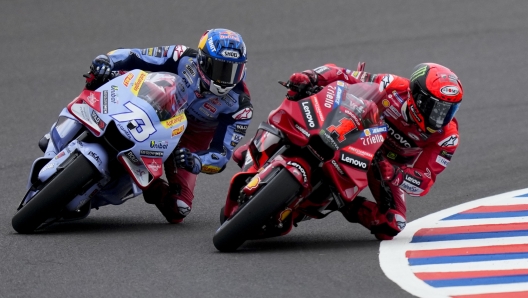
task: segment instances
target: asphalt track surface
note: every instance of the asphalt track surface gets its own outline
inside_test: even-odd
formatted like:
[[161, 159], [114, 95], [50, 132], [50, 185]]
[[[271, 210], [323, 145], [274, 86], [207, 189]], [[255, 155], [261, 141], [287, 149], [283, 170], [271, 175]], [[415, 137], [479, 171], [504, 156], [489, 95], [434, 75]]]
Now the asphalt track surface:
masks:
[[282, 99], [285, 90], [275, 82], [287, 79], [291, 73], [331, 62], [354, 69], [359, 60], [367, 62], [367, 70], [374, 73], [385, 72], [408, 76], [417, 63], [429, 61], [445, 64], [457, 73], [465, 88], [465, 100], [457, 116], [460, 124], [461, 144], [451, 163], [427, 197], [408, 199], [408, 221], [442, 209], [482, 197], [527, 187], [526, 141], [528, 129], [527, 78], [527, 59], [528, 1], [518, 1], [296, 1], [36, 1], [2, 0], [0, 4], [0, 171], [2, 207], [0, 213], [0, 297], [170, 297], [407, 297], [411, 296], [384, 276], [378, 264], [379, 242], [362, 227], [347, 223], [338, 213], [318, 221], [304, 222], [287, 237], [248, 242], [238, 253], [222, 254], [215, 250], [212, 240], [229, 181], [237, 169], [232, 161], [223, 173], [214, 176], [200, 175], [192, 212], [183, 225], [168, 225], [152, 205], [146, 205], [140, 197], [123, 205], [100, 208], [83, 221], [57, 225], [34, 235], [18, 235], [11, 228], [11, 219], [24, 193], [30, 166], [39, 153], [37, 142], [55, 120], [59, 112], [82, 88], [82, 76], [93, 57], [119, 47], [148, 47], [173, 44], [182, 44], [195, 47], [201, 34], [208, 28], [225, 27], [241, 33], [247, 45], [249, 58], [247, 79], [256, 111], [248, 135], [254, 134], [257, 126]]

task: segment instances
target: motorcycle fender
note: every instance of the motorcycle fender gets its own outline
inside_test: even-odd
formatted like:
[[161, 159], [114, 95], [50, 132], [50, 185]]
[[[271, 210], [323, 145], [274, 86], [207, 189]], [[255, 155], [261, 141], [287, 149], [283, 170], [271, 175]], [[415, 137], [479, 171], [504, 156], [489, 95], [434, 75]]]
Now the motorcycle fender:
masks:
[[240, 189], [244, 187], [247, 179], [255, 175], [255, 173], [245, 172], [240, 172], [235, 174], [231, 180], [230, 186], [228, 192], [224, 209], [224, 215], [229, 218], [233, 211], [238, 205], [237, 201], [239, 194]]
[[64, 149], [67, 145], [75, 136], [82, 128], [83, 126], [74, 116], [70, 114], [66, 108], [64, 108], [61, 113], [56, 123], [55, 123], [50, 131], [50, 139], [57, 151]]
[[32, 185], [36, 183], [36, 179], [38, 179], [38, 174], [46, 164], [48, 164], [51, 159], [52, 158], [44, 157], [40, 157], [33, 162], [28, 179], [27, 189], [29, 190], [32, 186]]
[[275, 158], [270, 164], [274, 167], [283, 167], [287, 169], [297, 180], [301, 184], [303, 188], [301, 195], [303, 197], [310, 193], [312, 189], [311, 180], [311, 173], [309, 164], [301, 158], [293, 157], [287, 157], [280, 155]]
[[[271, 179], [273, 177], [278, 173], [277, 166], [274, 166], [270, 164], [264, 168], [260, 170], [259, 170], [258, 174], [253, 176], [253, 177], [242, 190], [246, 196], [250, 196], [254, 194], [261, 186], [267, 184]], [[272, 173], [272, 175], [269, 174]]]
[[86, 143], [73, 140], [70, 144], [49, 161], [40, 171], [37, 178], [42, 182], [44, 182], [57, 172], [59, 167], [63, 166], [73, 152], [77, 151], [84, 155], [104, 176], [107, 176], [108, 170], [108, 163], [109, 159], [105, 151], [101, 145], [93, 143]]

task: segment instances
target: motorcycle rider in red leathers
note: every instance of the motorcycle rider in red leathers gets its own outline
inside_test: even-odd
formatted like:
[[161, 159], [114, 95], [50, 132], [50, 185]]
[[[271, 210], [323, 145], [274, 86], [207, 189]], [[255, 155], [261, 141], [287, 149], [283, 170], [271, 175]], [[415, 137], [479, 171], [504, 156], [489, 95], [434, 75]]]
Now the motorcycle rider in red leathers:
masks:
[[[351, 84], [362, 82], [372, 82], [380, 84], [380, 91], [386, 90], [387, 97], [381, 101], [380, 109], [388, 126], [388, 136], [381, 149], [384, 158], [379, 163], [380, 173], [375, 173], [373, 166], [368, 173], [369, 187], [377, 203], [358, 197], [352, 202], [339, 210], [349, 222], [359, 223], [367, 228], [380, 240], [389, 240], [403, 230], [406, 224], [406, 213], [405, 192], [412, 196], [424, 196], [429, 192], [437, 177], [448, 165], [459, 143], [458, 124], [454, 116], [463, 97], [463, 88], [457, 76], [446, 67], [432, 63], [422, 63], [415, 67], [410, 79], [391, 74], [372, 74], [363, 71], [363, 63], [356, 72], [331, 64], [293, 74], [288, 81], [289, 90], [286, 96], [291, 100], [298, 100], [305, 96], [303, 91], [310, 87], [327, 85], [337, 80], [341, 80]], [[233, 158], [236, 162], [243, 161], [243, 156], [247, 146], [243, 146], [235, 151]], [[379, 176], [389, 186], [384, 188]], [[388, 198], [390, 207], [383, 207]]]

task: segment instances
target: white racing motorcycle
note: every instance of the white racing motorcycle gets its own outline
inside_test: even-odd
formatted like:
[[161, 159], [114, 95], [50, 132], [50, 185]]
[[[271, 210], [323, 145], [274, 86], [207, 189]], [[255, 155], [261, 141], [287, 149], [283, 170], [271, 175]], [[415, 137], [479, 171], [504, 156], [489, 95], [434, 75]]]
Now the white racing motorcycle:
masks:
[[109, 204], [118, 205], [138, 195], [163, 173], [163, 163], [176, 147], [187, 125], [184, 110], [187, 106], [187, 90], [180, 77], [175, 74], [163, 72], [148, 73], [140, 70], [134, 70], [114, 78], [94, 91], [85, 90], [66, 107], [62, 111], [57, 121], [46, 136], [39, 144], [45, 154], [33, 162], [28, 181], [28, 190], [12, 220], [12, 226], [19, 233], [30, 233], [55, 222], [81, 219], [86, 217], [92, 208], [97, 208]]

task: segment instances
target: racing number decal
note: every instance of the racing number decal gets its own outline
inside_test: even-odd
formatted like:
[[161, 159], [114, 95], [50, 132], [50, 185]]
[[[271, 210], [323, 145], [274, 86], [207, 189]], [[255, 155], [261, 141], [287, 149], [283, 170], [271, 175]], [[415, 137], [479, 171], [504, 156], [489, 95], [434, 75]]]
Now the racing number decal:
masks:
[[357, 128], [355, 124], [352, 119], [351, 119], [347, 117], [340, 120], [339, 121], [340, 124], [338, 126], [332, 125], [327, 128], [327, 129], [330, 133], [334, 133], [338, 135], [337, 141], [342, 142], [346, 139], [345, 135], [351, 132]]
[[130, 102], [128, 102], [123, 106], [130, 110], [130, 112], [120, 114], [112, 115], [114, 119], [120, 122], [128, 122], [127, 127], [131, 133], [134, 138], [139, 142], [143, 142], [151, 135], [156, 132], [155, 128], [147, 114], [142, 109]]

